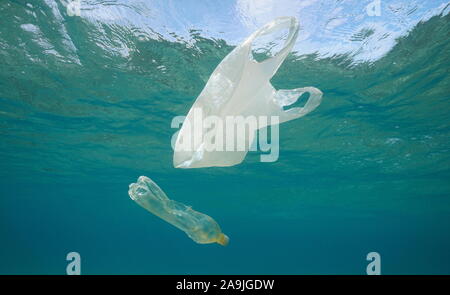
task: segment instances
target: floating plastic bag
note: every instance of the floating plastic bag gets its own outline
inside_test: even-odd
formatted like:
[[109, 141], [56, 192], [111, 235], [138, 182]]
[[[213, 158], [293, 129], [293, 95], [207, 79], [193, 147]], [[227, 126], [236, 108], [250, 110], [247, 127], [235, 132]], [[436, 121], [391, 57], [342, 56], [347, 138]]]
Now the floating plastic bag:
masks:
[[136, 183], [130, 184], [128, 193], [131, 199], [150, 212], [185, 232], [191, 239], [200, 244], [217, 243], [224, 246], [228, 244], [229, 238], [221, 232], [220, 228], [216, 221], [209, 216], [194, 210], [190, 207], [178, 202], [169, 199], [159, 186], [146, 176], [140, 176]]
[[[258, 129], [299, 118], [314, 110], [321, 103], [322, 93], [318, 88], [309, 87], [286, 90], [276, 90], [269, 82], [291, 50], [297, 37], [299, 26], [297, 20], [292, 17], [282, 17], [270, 22], [254, 33], [225, 57], [212, 74], [206, 85], [191, 108], [175, 140], [173, 162], [175, 168], [195, 168], [215, 166], [233, 166], [243, 161], [255, 137], [255, 133]], [[275, 55], [261, 62], [255, 61], [252, 57], [251, 47], [253, 42], [256, 38], [270, 34], [281, 29], [289, 29], [289, 33], [283, 48]], [[283, 107], [293, 104], [304, 92], [309, 92], [310, 96], [304, 107], [294, 107], [285, 111]], [[247, 119], [266, 117], [272, 120], [258, 120], [258, 125], [247, 124]], [[238, 122], [246, 124], [243, 132], [230, 132], [236, 128]], [[243, 142], [240, 149], [233, 144]]]

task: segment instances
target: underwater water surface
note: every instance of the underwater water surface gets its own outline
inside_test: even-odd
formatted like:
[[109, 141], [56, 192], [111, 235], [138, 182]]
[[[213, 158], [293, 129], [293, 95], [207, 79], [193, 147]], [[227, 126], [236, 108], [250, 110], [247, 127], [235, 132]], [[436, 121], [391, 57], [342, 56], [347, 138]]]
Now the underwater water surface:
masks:
[[[368, 252], [380, 253], [382, 274], [450, 274], [450, 79], [449, 6], [446, 1], [381, 1], [380, 16], [367, 12], [366, 6], [373, 1], [82, 1], [79, 16], [67, 10], [67, 1], [50, 0], [36, 1], [6, 0], [0, 4], [0, 274], [66, 274], [67, 252], [80, 252], [82, 274], [366, 274]], [[187, 113], [214, 69], [227, 54], [257, 28], [276, 17], [286, 15], [297, 16], [301, 27], [294, 49], [271, 81], [276, 89], [315, 86], [324, 93], [321, 105], [307, 116], [280, 125], [280, 156], [276, 162], [260, 163], [260, 152], [250, 152], [242, 164], [226, 168], [176, 169], [172, 164], [171, 138], [177, 130], [171, 127], [172, 118]], [[229, 246], [196, 244], [180, 231], [137, 206], [128, 196], [128, 185], [144, 174], [155, 181], [169, 197], [213, 217], [230, 238]]]

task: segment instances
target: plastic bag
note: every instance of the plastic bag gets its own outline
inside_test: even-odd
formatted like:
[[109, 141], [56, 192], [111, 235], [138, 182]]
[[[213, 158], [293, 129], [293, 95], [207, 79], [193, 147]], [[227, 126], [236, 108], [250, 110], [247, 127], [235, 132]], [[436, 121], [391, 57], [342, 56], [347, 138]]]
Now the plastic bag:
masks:
[[[270, 80], [291, 50], [297, 37], [299, 26], [297, 20], [293, 17], [281, 17], [267, 24], [255, 32], [224, 58], [214, 71], [204, 88], [190, 110], [178, 134], [174, 136], [174, 148], [173, 165], [177, 168], [195, 168], [215, 166], [232, 166], [242, 162], [255, 137], [255, 132], [261, 128], [295, 119], [303, 116], [315, 109], [321, 103], [322, 93], [319, 89], [312, 87], [299, 88], [290, 90], [275, 90], [271, 84]], [[275, 55], [261, 62], [255, 61], [252, 57], [252, 43], [256, 38], [270, 34], [281, 29], [289, 29], [289, 34], [282, 49]], [[228, 137], [229, 131], [235, 128], [232, 118], [261, 118], [270, 116], [271, 120], [259, 120], [259, 125], [255, 126], [245, 125], [244, 134], [237, 132]], [[285, 111], [283, 107], [293, 104], [304, 92], [309, 92], [310, 96], [304, 107], [294, 107]], [[244, 148], [228, 145], [231, 141], [235, 143], [244, 141]]]
[[170, 200], [157, 184], [145, 176], [140, 176], [136, 183], [130, 184], [128, 193], [131, 199], [150, 212], [183, 231], [194, 241], [201, 244], [216, 243], [225, 246], [229, 243], [229, 238], [221, 232], [220, 227], [215, 220], [209, 216], [194, 210], [190, 207], [176, 201]]

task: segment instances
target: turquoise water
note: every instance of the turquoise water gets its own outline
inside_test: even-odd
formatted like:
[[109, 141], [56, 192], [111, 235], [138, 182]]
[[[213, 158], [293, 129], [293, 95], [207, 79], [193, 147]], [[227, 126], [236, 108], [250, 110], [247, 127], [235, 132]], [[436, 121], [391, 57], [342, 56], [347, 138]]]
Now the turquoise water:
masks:
[[[450, 143], [449, 14], [445, 1], [410, 2], [406, 5], [383, 0], [380, 18], [365, 15], [364, 8], [348, 1], [320, 2], [305, 8], [295, 1], [281, 1], [286, 6], [261, 7], [251, 1], [233, 1], [229, 3], [176, 1], [82, 1], [81, 16], [70, 16], [60, 1], [16, 1], [0, 2], [0, 274], [65, 274], [67, 252], [80, 252], [84, 274], [366, 274], [366, 254], [373, 251], [381, 254], [382, 274], [450, 274]], [[243, 163], [234, 167], [182, 170], [173, 168], [170, 141], [175, 130], [169, 127], [173, 117], [186, 114], [217, 64], [241, 41], [259, 26], [286, 11], [298, 14], [302, 28], [294, 50], [271, 81], [276, 88], [317, 87], [324, 93], [323, 102], [314, 112], [302, 118], [280, 125], [280, 158], [274, 163], [260, 163], [258, 152], [250, 152]], [[127, 195], [128, 185], [142, 175], [152, 178], [169, 196], [213, 217], [231, 239], [228, 247], [195, 244], [183, 233], [137, 206]], [[336, 20], [345, 19], [341, 25]]]

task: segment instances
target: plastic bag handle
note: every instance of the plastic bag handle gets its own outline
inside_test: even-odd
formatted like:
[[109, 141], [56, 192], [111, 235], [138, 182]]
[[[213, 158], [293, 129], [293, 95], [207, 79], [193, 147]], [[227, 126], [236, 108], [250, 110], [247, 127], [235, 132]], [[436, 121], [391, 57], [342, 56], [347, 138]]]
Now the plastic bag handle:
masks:
[[[314, 87], [304, 87], [288, 90], [280, 90], [276, 91], [275, 99], [277, 103], [281, 110], [280, 123], [288, 121], [304, 116], [312, 111], [320, 105], [322, 99], [323, 93], [318, 89]], [[311, 93], [307, 101], [303, 107], [295, 107], [288, 110], [283, 110], [283, 106], [287, 106], [292, 104], [296, 102], [299, 98], [305, 92]]]
[[244, 44], [248, 46], [248, 56], [252, 55], [251, 54], [251, 46], [253, 42], [256, 38], [288, 27], [289, 29], [289, 34], [284, 44], [284, 47], [272, 57], [268, 58], [264, 61], [258, 62], [253, 59], [250, 60], [262, 66], [267, 68], [273, 75], [278, 69], [281, 64], [287, 56], [291, 50], [297, 38], [299, 29], [299, 23], [295, 17], [279, 17], [264, 26], [255, 32], [248, 38]]

